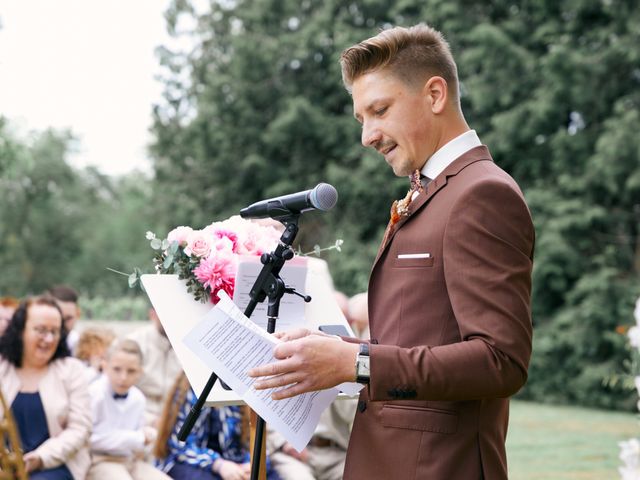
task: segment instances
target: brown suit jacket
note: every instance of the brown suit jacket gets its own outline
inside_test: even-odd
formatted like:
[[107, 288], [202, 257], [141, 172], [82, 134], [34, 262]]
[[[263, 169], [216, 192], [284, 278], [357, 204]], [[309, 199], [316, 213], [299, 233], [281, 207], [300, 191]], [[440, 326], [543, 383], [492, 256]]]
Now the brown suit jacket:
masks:
[[[371, 378], [369, 386], [362, 391], [349, 447], [344, 479], [500, 480], [507, 477], [505, 443], [508, 421], [508, 399], [522, 387], [526, 380], [532, 337], [530, 299], [534, 230], [530, 214], [521, 191], [513, 179], [493, 163], [487, 147], [479, 146], [456, 159], [410, 204], [410, 215], [401, 219], [383, 243], [372, 269], [369, 287]], [[403, 254], [429, 253], [429, 258], [398, 258]]]

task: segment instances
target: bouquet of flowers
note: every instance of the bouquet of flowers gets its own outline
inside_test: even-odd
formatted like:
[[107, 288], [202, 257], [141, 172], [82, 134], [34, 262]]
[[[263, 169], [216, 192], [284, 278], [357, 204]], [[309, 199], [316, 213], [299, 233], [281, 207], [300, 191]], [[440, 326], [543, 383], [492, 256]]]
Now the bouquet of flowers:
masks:
[[[177, 274], [179, 279], [185, 280], [188, 292], [192, 294], [197, 301], [217, 303], [217, 294], [222, 289], [233, 299], [238, 262], [241, 256], [260, 256], [264, 253], [273, 251], [278, 244], [282, 231], [278, 224], [269, 220], [259, 221], [246, 220], [238, 216], [233, 216], [223, 221], [215, 222], [199, 230], [186, 226], [179, 226], [170, 231], [165, 239], [158, 238], [155, 233], [148, 231], [146, 237], [155, 253], [153, 261], [157, 274]], [[338, 239], [335, 244], [325, 248], [315, 245], [312, 251], [303, 253], [298, 246], [297, 255], [304, 256], [312, 254], [320, 257], [321, 251], [334, 250], [340, 251], [344, 240]], [[141, 286], [140, 278], [143, 273], [140, 268], [135, 268], [133, 273], [128, 274], [109, 268], [112, 272], [128, 276], [129, 287]]]
[[[281, 232], [273, 226], [243, 219], [237, 215], [226, 220], [213, 223], [199, 230], [186, 226], [179, 226], [170, 231], [165, 239], [159, 239], [152, 231], [146, 234], [151, 247], [155, 252], [154, 261], [156, 273], [177, 274], [179, 278], [185, 280], [188, 291], [199, 301], [217, 303], [218, 290], [224, 290], [229, 296], [233, 297], [238, 260], [241, 255], [254, 255], [258, 256], [271, 251], [277, 246]], [[141, 272], [137, 268], [129, 278], [130, 287], [138, 283]]]
[[[624, 466], [619, 468], [622, 480], [636, 480], [640, 479], [640, 441], [636, 438], [621, 442], [619, 445], [621, 449], [620, 458], [623, 462]], [[636, 325], [632, 326], [627, 333], [630, 344], [636, 351], [635, 353], [640, 352], [640, 298], [635, 305], [634, 316], [636, 321]], [[640, 376], [635, 376], [634, 381], [637, 390], [640, 392]], [[640, 401], [637, 406], [640, 410]]]

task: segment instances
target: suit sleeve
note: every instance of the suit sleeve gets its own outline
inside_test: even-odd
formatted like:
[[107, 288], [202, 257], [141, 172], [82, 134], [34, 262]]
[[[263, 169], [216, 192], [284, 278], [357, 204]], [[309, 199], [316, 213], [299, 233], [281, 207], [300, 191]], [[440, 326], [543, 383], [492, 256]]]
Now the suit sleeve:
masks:
[[[425, 400], [465, 400], [508, 397], [517, 392], [526, 382], [532, 335], [530, 301], [534, 231], [529, 211], [517, 187], [507, 181], [493, 180], [479, 183], [468, 189], [456, 201], [452, 208], [444, 234], [443, 243], [444, 277], [451, 307], [459, 329], [460, 341], [446, 345], [405, 348], [388, 345], [371, 345], [371, 381], [369, 393], [373, 400], [392, 399], [389, 392], [403, 384], [416, 393], [414, 398]], [[391, 371], [395, 374], [376, 375], [377, 371]]]

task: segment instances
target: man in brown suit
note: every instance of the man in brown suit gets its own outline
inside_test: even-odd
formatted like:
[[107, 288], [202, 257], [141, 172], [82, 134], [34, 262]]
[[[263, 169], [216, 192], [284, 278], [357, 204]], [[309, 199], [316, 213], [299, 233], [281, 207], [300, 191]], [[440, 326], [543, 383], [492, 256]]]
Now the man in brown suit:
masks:
[[277, 362], [252, 370], [251, 376], [272, 376], [256, 381], [256, 388], [285, 387], [273, 396], [278, 399], [355, 380], [364, 383], [347, 456], [345, 475], [347, 479], [407, 479], [454, 480], [507, 478], [505, 443], [508, 421], [509, 398], [525, 384], [531, 349], [531, 323], [530, 298], [534, 229], [523, 195], [513, 179], [493, 163], [488, 150], [468, 126], [460, 108], [457, 69], [443, 35], [424, 24], [409, 28], [393, 28], [344, 51], [341, 59], [343, 79], [353, 99], [355, 117], [362, 125], [362, 144], [380, 151], [397, 176], [412, 176], [415, 190], [392, 208], [392, 217], [371, 272], [369, 287], [370, 342], [360, 344], [305, 331], [282, 333], [283, 343], [276, 348]]

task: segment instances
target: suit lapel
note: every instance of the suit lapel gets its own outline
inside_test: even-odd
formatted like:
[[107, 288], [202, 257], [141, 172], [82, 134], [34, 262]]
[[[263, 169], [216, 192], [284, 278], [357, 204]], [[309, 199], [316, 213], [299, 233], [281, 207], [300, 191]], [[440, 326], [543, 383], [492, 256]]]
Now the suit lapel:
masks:
[[379, 259], [390, 243], [393, 237], [396, 233], [413, 215], [427, 204], [433, 196], [447, 185], [449, 177], [453, 177], [470, 164], [482, 160], [492, 160], [489, 152], [486, 146], [482, 145], [474, 148], [459, 157], [446, 167], [444, 171], [429, 183], [426, 190], [418, 195], [409, 205], [409, 214], [401, 217], [395, 225], [388, 226], [374, 263], [372, 267], [375, 267]]

